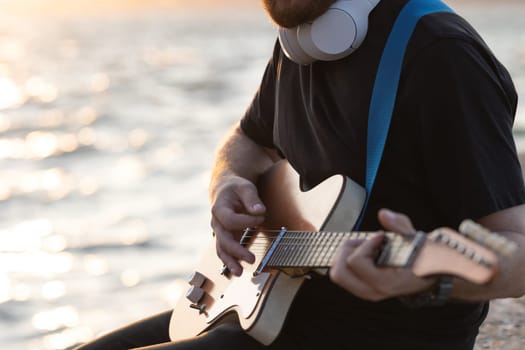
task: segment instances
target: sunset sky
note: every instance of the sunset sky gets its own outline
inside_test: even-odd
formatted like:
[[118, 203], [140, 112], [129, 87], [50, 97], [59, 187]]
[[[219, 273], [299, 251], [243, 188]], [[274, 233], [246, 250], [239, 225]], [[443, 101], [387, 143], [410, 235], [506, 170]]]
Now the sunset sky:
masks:
[[[142, 11], [182, 8], [208, 8], [212, 10], [227, 6], [229, 9], [233, 5], [239, 8], [245, 8], [260, 7], [260, 0], [0, 0], [0, 15], [48, 15], [52, 16], [57, 15], [82, 15]], [[524, 1], [522, 0], [498, 0], [497, 3], [490, 0], [443, 0], [453, 6], [464, 3], [477, 3], [481, 5], [492, 3], [493, 5]]]
[[99, 13], [117, 11], [128, 11], [150, 9], [177, 8], [178, 7], [208, 7], [213, 8], [222, 7], [226, 5], [232, 5], [246, 7], [258, 4], [259, 0], [0, 0], [0, 12], [4, 14], [17, 14], [15, 15], [28, 14], [63, 15], [74, 14], [80, 14]]
[[[180, 8], [197, 7], [214, 9], [233, 5], [244, 8], [258, 7], [261, 0], [0, 0], [0, 14], [15, 15], [51, 15], [94, 14], [120, 12], [128, 12], [150, 10], [158, 10]], [[520, 2], [524, 0], [500, 0], [497, 2], [490, 0], [443, 0], [452, 5], [456, 5], [464, 3], [485, 5], [488, 4], [496, 5], [504, 3]]]

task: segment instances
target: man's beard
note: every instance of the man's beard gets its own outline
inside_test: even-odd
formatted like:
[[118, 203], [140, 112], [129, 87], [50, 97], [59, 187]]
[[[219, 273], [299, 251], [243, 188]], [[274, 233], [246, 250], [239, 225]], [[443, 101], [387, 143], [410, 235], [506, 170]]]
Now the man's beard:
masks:
[[282, 27], [291, 28], [300, 25], [300, 24], [312, 21], [326, 11], [336, 0], [262, 0], [264, 6], [271, 19], [278, 25]]

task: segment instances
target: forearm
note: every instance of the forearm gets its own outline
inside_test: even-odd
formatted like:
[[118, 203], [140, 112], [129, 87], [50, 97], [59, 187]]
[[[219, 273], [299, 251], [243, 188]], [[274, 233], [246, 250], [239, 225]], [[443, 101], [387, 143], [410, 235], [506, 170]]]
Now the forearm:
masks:
[[245, 178], [254, 183], [261, 174], [271, 167], [278, 157], [275, 152], [259, 145], [244, 134], [239, 125], [236, 125], [219, 148], [216, 155], [211, 177], [210, 190], [210, 194], [213, 198], [215, 192], [220, 185], [223, 178], [230, 176], [239, 176]]
[[500, 233], [517, 244], [518, 248], [515, 253], [510, 257], [501, 256], [499, 260], [499, 265], [497, 273], [494, 279], [486, 285], [479, 286], [457, 279], [454, 280], [454, 285], [453, 292], [451, 297], [457, 299], [468, 301], [481, 301], [500, 298], [514, 297], [515, 298], [523, 296], [525, 292], [525, 235], [521, 233], [511, 232]]

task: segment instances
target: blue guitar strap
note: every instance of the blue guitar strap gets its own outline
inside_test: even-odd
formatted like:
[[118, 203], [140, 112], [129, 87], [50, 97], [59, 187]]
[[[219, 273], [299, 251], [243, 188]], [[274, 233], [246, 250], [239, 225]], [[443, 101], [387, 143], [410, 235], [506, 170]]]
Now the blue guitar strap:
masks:
[[367, 195], [356, 229], [360, 227], [370, 197], [385, 145], [396, 99], [403, 61], [408, 43], [414, 29], [420, 18], [428, 14], [438, 12], [453, 12], [448, 6], [439, 0], [410, 0], [404, 6], [394, 24], [384, 49], [376, 75], [371, 101], [368, 118], [367, 151], [365, 187]]

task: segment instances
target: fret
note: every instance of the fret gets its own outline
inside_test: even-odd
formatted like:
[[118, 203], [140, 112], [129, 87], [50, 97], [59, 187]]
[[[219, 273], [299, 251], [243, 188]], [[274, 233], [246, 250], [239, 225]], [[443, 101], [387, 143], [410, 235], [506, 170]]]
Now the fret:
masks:
[[294, 248], [291, 248], [292, 254], [288, 258], [284, 260], [283, 265], [290, 267], [299, 267], [298, 262], [303, 254], [304, 246], [305, 232], [295, 232], [292, 239], [287, 243]]
[[335, 232], [337, 233], [332, 233], [328, 234], [329, 238], [323, 248], [323, 257], [320, 265], [324, 267], [329, 266], [330, 261], [333, 259], [333, 255], [335, 254], [336, 249], [340, 244], [343, 240], [344, 236], [344, 233], [340, 232]]
[[295, 232], [287, 243], [291, 248], [288, 250], [292, 252], [291, 253], [288, 258], [283, 261], [285, 267], [286, 266], [297, 266], [297, 262], [299, 257], [301, 256], [303, 248], [303, 244], [304, 234], [303, 232]]
[[319, 231], [317, 232], [310, 232], [309, 234], [309, 238], [307, 242], [309, 246], [308, 253], [304, 262], [303, 261], [304, 266], [315, 266], [315, 260], [318, 253], [319, 246], [322, 245], [322, 241], [323, 231]]
[[352, 233], [346, 234], [344, 232], [340, 232], [335, 238], [334, 242], [331, 244], [330, 249], [330, 253], [326, 258], [325, 264], [327, 265], [331, 264], [332, 261], [335, 256], [336, 253], [339, 246], [346, 240], [349, 235], [350, 237]]
[[412, 242], [405, 239], [402, 239], [401, 247], [398, 251], [397, 255], [398, 255], [395, 262], [400, 265], [405, 266], [408, 260], [411, 251], [412, 246]]
[[328, 233], [324, 231], [319, 233], [321, 234], [317, 238], [315, 242], [316, 244], [314, 251], [314, 253], [311, 260], [311, 264], [314, 266], [319, 266], [319, 262], [321, 258], [322, 251], [322, 247], [321, 246], [325, 240]]
[[325, 253], [324, 248], [328, 239], [332, 232], [328, 232], [324, 231], [319, 235], [318, 244], [318, 245], [315, 250], [315, 254], [312, 260], [312, 264], [316, 266], [321, 266], [322, 259]]
[[323, 264], [325, 257], [327, 253], [327, 248], [332, 240], [333, 240], [334, 232], [326, 232], [323, 239], [318, 248], [318, 253], [319, 261], [316, 261], [316, 266], [323, 266]]
[[283, 241], [282, 244], [286, 246], [286, 248], [283, 252], [280, 261], [280, 265], [285, 266], [294, 266], [293, 262], [296, 255], [299, 254], [300, 248], [299, 244], [301, 237], [301, 232], [294, 231], [292, 232], [288, 232]]
[[285, 251], [289, 248], [287, 246], [282, 244], [282, 242], [286, 240], [288, 235], [290, 234], [290, 232], [286, 232], [281, 239], [278, 245], [272, 255], [268, 263], [269, 265], [278, 266], [281, 264], [281, 259], [282, 257], [287, 255], [287, 251]]
[[334, 257], [338, 247], [349, 237], [353, 234], [352, 232], [348, 233], [341, 232], [339, 236], [337, 237], [336, 238], [335, 244], [332, 244], [330, 248], [331, 248], [330, 253], [325, 262], [326, 267], [327, 266], [331, 265], [331, 263]]
[[387, 236], [387, 241], [378, 259], [378, 264], [382, 265], [399, 267], [403, 267], [407, 265], [410, 261], [410, 259], [415, 248], [415, 236], [411, 237], [388, 233]]
[[330, 233], [323, 231], [316, 242], [315, 259], [311, 263], [315, 266], [320, 266], [321, 263], [323, 259], [324, 253], [324, 247], [326, 240], [330, 239]]
[[358, 232], [357, 231], [355, 240], [366, 240], [372, 238], [372, 236], [370, 232]]
[[[337, 232], [317, 231], [313, 232], [293, 231], [286, 231], [269, 258], [268, 266], [277, 267], [329, 267], [334, 259], [337, 249], [345, 240], [368, 240], [376, 235], [372, 232]], [[390, 233], [386, 234], [385, 242], [377, 260], [378, 265], [403, 267], [409, 263], [415, 249], [414, 237]]]
[[333, 232], [330, 232], [326, 234], [326, 235], [322, 245], [320, 248], [320, 260], [318, 263], [319, 267], [325, 265], [326, 258], [328, 253], [329, 253], [329, 249], [333, 242], [337, 233]]
[[391, 253], [392, 258], [391, 263], [395, 265], [399, 264], [399, 263], [402, 259], [402, 253], [404, 249], [406, 246], [403, 241], [403, 239], [399, 236], [397, 237], [393, 237], [392, 240], [392, 255]]
[[322, 232], [316, 232], [316, 234], [315, 235], [311, 235], [310, 246], [308, 253], [307, 258], [304, 262], [304, 266], [315, 266], [315, 261], [319, 251], [319, 248], [322, 247], [323, 237], [324, 232], [320, 231]]
[[272, 263], [278, 265], [282, 265], [282, 260], [288, 256], [290, 255], [289, 249], [290, 247], [286, 243], [290, 238], [290, 234], [292, 234], [292, 232], [286, 232], [283, 237], [279, 243], [279, 245], [275, 251], [274, 255], [275, 255], [274, 259], [272, 259]]
[[296, 263], [297, 261], [297, 266], [301, 267], [303, 266], [307, 266], [308, 256], [312, 251], [315, 247], [315, 236], [314, 232], [303, 232], [303, 236], [301, 240], [301, 253], [297, 258]]
[[279, 243], [279, 244], [275, 249], [269, 261], [269, 265], [278, 266], [282, 265], [282, 260], [287, 257], [288, 257], [290, 253], [289, 250], [289, 245], [285, 243], [290, 239], [290, 235], [294, 233], [286, 231]]
[[295, 265], [299, 267], [308, 266], [306, 265], [308, 257], [308, 256], [312, 247], [315, 243], [315, 238], [318, 234], [318, 232], [305, 232], [302, 238], [301, 245], [300, 254], [298, 254], [295, 264]]
[[395, 264], [395, 262], [397, 254], [398, 249], [401, 244], [399, 240], [396, 236], [388, 235], [387, 235], [385, 247], [384, 249], [388, 249], [388, 263], [386, 264], [390, 265]]

